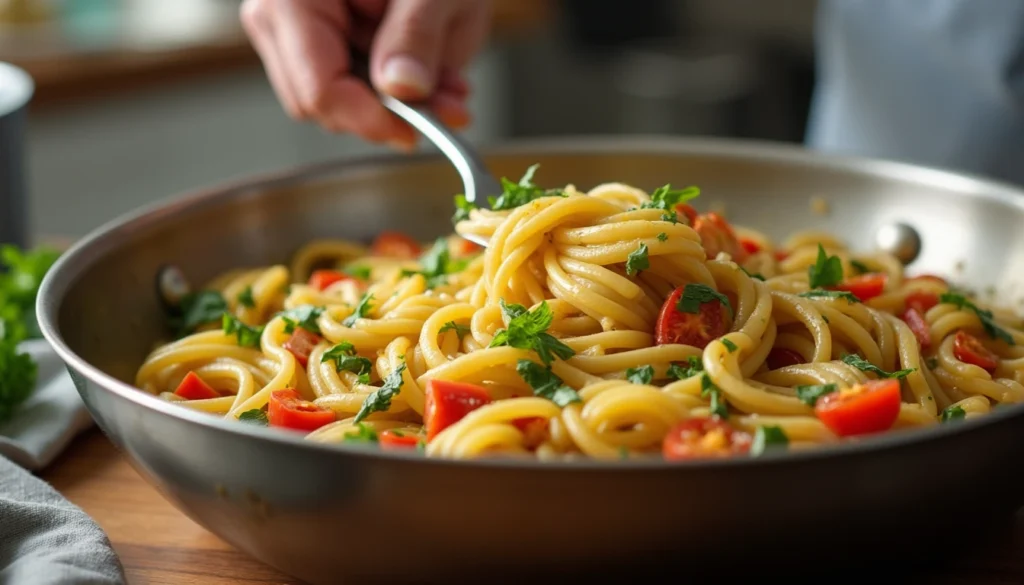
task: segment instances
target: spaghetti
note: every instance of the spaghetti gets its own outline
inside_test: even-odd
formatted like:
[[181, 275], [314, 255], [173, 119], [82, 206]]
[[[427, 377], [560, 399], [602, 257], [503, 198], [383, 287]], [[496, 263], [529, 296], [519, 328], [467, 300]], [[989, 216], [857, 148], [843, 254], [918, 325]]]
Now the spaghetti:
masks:
[[[351, 241], [312, 241], [297, 253], [290, 265], [229, 272], [182, 301], [173, 314], [181, 337], [154, 350], [137, 372], [137, 387], [190, 408], [250, 423], [287, 427], [319, 442], [376, 441], [384, 448], [418, 448], [437, 457], [521, 456], [552, 460], [580, 457], [608, 459], [649, 455], [677, 459], [758, 455], [773, 449], [795, 449], [979, 416], [1000, 405], [1024, 400], [1024, 335], [1019, 317], [988, 307], [935, 276], [908, 277], [899, 261], [887, 255], [855, 253], [827, 233], [799, 232], [777, 247], [759, 231], [733, 226], [716, 213], [699, 214], [688, 203], [699, 191], [664, 187], [649, 194], [625, 184], [604, 184], [582, 193], [575, 186], [545, 191], [532, 183], [532, 169], [517, 185], [510, 182], [488, 211], [457, 198], [456, 234], [440, 239], [427, 251], [401, 234], [382, 234], [370, 248]], [[489, 239], [484, 251], [460, 237], [471, 234]]]

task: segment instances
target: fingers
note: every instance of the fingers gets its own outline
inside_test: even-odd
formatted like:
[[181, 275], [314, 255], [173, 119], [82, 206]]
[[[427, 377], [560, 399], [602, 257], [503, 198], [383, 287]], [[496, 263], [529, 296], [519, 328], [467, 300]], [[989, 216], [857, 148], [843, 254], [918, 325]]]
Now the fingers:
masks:
[[449, 25], [463, 5], [462, 1], [452, 0], [441, 2], [430, 0], [392, 0], [381, 24], [373, 44], [371, 58], [371, 79], [376, 88], [404, 100], [421, 100], [432, 96], [437, 86], [446, 37], [449, 32]]
[[266, 14], [262, 9], [261, 2], [247, 1], [241, 5], [240, 15], [243, 26], [263, 64], [265, 71], [278, 100], [289, 116], [296, 119], [302, 119], [302, 113], [293, 89], [274, 48], [273, 28]]

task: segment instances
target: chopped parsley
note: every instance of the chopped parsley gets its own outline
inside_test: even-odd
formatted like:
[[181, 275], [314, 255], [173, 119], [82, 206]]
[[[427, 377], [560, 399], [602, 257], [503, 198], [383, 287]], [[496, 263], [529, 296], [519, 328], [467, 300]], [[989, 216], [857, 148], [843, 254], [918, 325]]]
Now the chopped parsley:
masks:
[[402, 362], [392, 373], [388, 375], [381, 387], [370, 394], [364, 401], [353, 422], [359, 423], [374, 412], [385, 412], [389, 410], [392, 398], [400, 393], [403, 382], [403, 373], [406, 369], [406, 364]]
[[350, 315], [342, 321], [342, 325], [349, 327], [353, 327], [357, 319], [367, 317], [372, 309], [372, 302], [374, 298], [373, 294], [369, 293], [365, 293], [360, 299], [351, 315]]
[[535, 351], [545, 365], [549, 366], [556, 356], [565, 361], [575, 355], [574, 350], [546, 331], [553, 321], [553, 312], [544, 300], [534, 311], [529, 311], [520, 304], [506, 304], [502, 298], [500, 304], [503, 315], [508, 321], [507, 329], [498, 330], [488, 347], [508, 346], [520, 349]]
[[828, 256], [823, 246], [819, 243], [816, 263], [808, 268], [809, 285], [812, 289], [831, 286], [838, 284], [843, 280], [843, 269], [841, 259], [837, 256]]
[[952, 405], [942, 410], [940, 420], [944, 423], [966, 418], [966, 414], [963, 408], [958, 405]]
[[530, 360], [518, 360], [516, 369], [519, 374], [534, 390], [534, 395], [550, 400], [560, 407], [564, 407], [570, 404], [582, 401], [577, 392], [570, 387], [564, 385], [563, 381], [548, 368], [543, 367]]
[[847, 300], [850, 303], [859, 303], [862, 301], [852, 293], [847, 291], [837, 291], [817, 289], [813, 289], [799, 294], [798, 296], [806, 298], [820, 298], [843, 299]]
[[1002, 340], [1010, 345], [1015, 345], [1015, 341], [1012, 335], [997, 325], [991, 311], [981, 309], [962, 295], [953, 293], [943, 293], [940, 297], [940, 302], [945, 303], [954, 304], [960, 309], [968, 309], [974, 312], [979, 319], [985, 331], [991, 338]]
[[795, 391], [798, 399], [809, 406], [814, 407], [818, 399], [837, 390], [836, 384], [821, 384], [817, 385], [806, 385], [796, 386]]
[[372, 269], [370, 266], [362, 265], [356, 265], [349, 265], [344, 268], [343, 272], [357, 279], [365, 281], [371, 280]]
[[677, 212], [673, 211], [665, 211], [662, 216], [661, 220], [675, 224], [678, 223], [678, 217]]
[[235, 334], [239, 346], [244, 347], [258, 347], [265, 326], [252, 327], [226, 312], [222, 315], [222, 326], [223, 332], [227, 335]]
[[454, 197], [454, 203], [456, 210], [452, 218], [452, 223], [455, 224], [461, 221], [470, 219], [470, 212], [478, 208], [474, 203], [468, 201], [464, 194], [459, 194]]
[[356, 355], [356, 350], [353, 344], [346, 341], [342, 341], [322, 355], [321, 362], [326, 363], [334, 360], [336, 371], [348, 371], [358, 375], [360, 384], [369, 384], [370, 380], [369, 375], [372, 369], [372, 362], [367, 358]]
[[551, 190], [546, 190], [535, 185], [532, 181], [539, 164], [534, 164], [528, 168], [517, 184], [504, 177], [500, 180], [504, 191], [497, 197], [492, 196], [488, 198], [492, 210], [496, 211], [514, 209], [542, 197], [551, 196], [565, 197], [566, 195], [563, 191], [555, 189]]
[[269, 422], [267, 412], [261, 409], [251, 409], [240, 414], [238, 418], [239, 421], [257, 426], [268, 426]]
[[724, 295], [716, 291], [707, 285], [691, 283], [686, 284], [682, 294], [677, 302], [676, 306], [679, 311], [687, 313], [696, 314], [700, 313], [701, 305], [716, 301], [721, 302], [732, 314], [732, 307], [728, 298]]
[[247, 286], [240, 292], [239, 292], [236, 298], [237, 303], [248, 308], [255, 308], [255, 301], [253, 295], [253, 291], [251, 286]]
[[626, 374], [626, 379], [630, 382], [636, 384], [650, 384], [654, 376], [654, 368], [650, 365], [646, 365], [640, 367], [627, 369]]
[[785, 450], [788, 446], [789, 440], [782, 428], [774, 425], [758, 426], [754, 436], [750, 451], [751, 456], [757, 457], [773, 450]]
[[278, 314], [285, 322], [284, 332], [289, 333], [293, 333], [296, 327], [300, 327], [312, 333], [321, 334], [317, 320], [323, 312], [324, 308], [311, 305], [303, 305], [278, 313]]
[[662, 242], [663, 242], [667, 241], [668, 237], [668, 235], [664, 232], [662, 232], [657, 235], [657, 239]]
[[700, 195], [700, 189], [694, 186], [690, 186], [682, 189], [672, 189], [670, 183], [656, 189], [651, 193], [649, 202], [646, 202], [640, 207], [645, 208], [655, 208], [674, 212], [675, 205], [694, 199]]
[[461, 341], [465, 336], [471, 332], [471, 328], [467, 326], [455, 323], [454, 321], [448, 321], [440, 328], [439, 333], [444, 333], [451, 330], [455, 331]]
[[649, 269], [648, 247], [645, 243], [641, 243], [637, 250], [629, 254], [626, 263], [626, 271], [628, 276], [632, 276], [643, 270]]
[[751, 273], [740, 265], [740, 268], [747, 276], [758, 280], [765, 281], [765, 277], [759, 273]]
[[[419, 261], [422, 270], [418, 272], [423, 275], [427, 282], [427, 287], [432, 289], [438, 286], [446, 284], [448, 275], [460, 272], [467, 266], [469, 259], [452, 259], [447, 239], [442, 237], [437, 239], [432, 247], [422, 255]], [[403, 275], [417, 274], [415, 271], [404, 271]]]
[[372, 428], [362, 423], [357, 423], [356, 433], [346, 433], [343, 438], [344, 443], [345, 442], [377, 443], [379, 439], [376, 431]]
[[859, 274], [865, 274], [871, 272], [871, 269], [865, 264], [859, 261], [855, 260], [850, 260], [849, 263], [854, 270]]
[[683, 380], [703, 373], [703, 364], [700, 358], [696, 356], [688, 356], [686, 366], [673, 363], [668, 367], [668, 375], [679, 380]]
[[911, 368], [900, 370], [893, 372], [887, 372], [864, 359], [860, 356], [856, 354], [847, 354], [842, 357], [842, 361], [847, 364], [857, 368], [865, 372], [871, 372], [876, 374], [881, 378], [902, 379], [917, 369]]
[[730, 353], [734, 352], [739, 348], [733, 342], [725, 338], [721, 338], [721, 342], [727, 349]]
[[228, 310], [228, 304], [220, 292], [209, 290], [186, 294], [181, 300], [177, 313], [169, 317], [168, 323], [176, 332], [178, 336], [182, 337], [191, 333], [201, 326], [220, 321], [223, 313]]
[[724, 419], [728, 418], [729, 414], [726, 401], [719, 388], [715, 386], [708, 375], [704, 374], [701, 380], [701, 396], [710, 399], [710, 412], [714, 415]]

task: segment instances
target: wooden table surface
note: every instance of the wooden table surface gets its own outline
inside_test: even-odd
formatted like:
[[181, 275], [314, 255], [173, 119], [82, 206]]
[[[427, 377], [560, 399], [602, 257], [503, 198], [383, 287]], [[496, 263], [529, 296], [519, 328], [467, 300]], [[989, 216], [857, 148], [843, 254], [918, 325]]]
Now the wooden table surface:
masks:
[[[261, 584], [302, 585], [298, 582], [236, 550], [183, 515], [142, 479], [104, 435], [95, 429], [82, 434], [41, 476], [92, 517], [105, 530], [121, 560], [130, 585], [234, 585]], [[986, 534], [967, 534], [949, 543], [948, 550], [943, 550], [944, 564], [898, 576], [890, 574], [894, 582], [926, 585], [1019, 585], [1024, 583], [1024, 514], [1020, 514]], [[827, 584], [838, 575], [831, 575], [820, 583]]]

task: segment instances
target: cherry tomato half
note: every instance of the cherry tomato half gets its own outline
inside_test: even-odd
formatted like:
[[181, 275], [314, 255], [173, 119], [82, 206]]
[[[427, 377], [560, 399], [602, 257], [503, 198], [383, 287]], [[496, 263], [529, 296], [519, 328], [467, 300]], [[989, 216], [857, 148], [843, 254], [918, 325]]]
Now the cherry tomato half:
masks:
[[740, 238], [739, 241], [741, 247], [742, 247], [746, 254], [755, 254], [761, 251], [761, 246], [755, 241], [751, 239], [747, 238]]
[[548, 419], [541, 417], [529, 417], [512, 420], [512, 424], [518, 428], [524, 435], [524, 442], [527, 447], [532, 449], [538, 447], [547, 438], [548, 426]]
[[898, 418], [901, 400], [899, 380], [885, 379], [871, 381], [825, 395], [817, 400], [815, 407], [816, 416], [838, 436], [852, 436], [876, 433], [890, 429]]
[[284, 348], [293, 354], [296, 359], [304, 368], [307, 367], [310, 354], [317, 344], [321, 341], [321, 337], [301, 327], [297, 327], [294, 331], [291, 336], [283, 345]]
[[905, 300], [905, 304], [908, 309], [914, 309], [921, 314], [925, 313], [939, 303], [939, 297], [936, 293], [927, 291], [916, 290], [909, 293]]
[[472, 384], [432, 379], [427, 382], [424, 412], [424, 424], [427, 430], [427, 442], [431, 440], [446, 428], [459, 421], [470, 412], [491, 402], [491, 398], [484, 388]]
[[679, 203], [673, 208], [677, 215], [677, 219], [681, 217], [685, 217], [689, 226], [693, 227], [698, 216], [697, 212], [691, 205], [684, 203]]
[[739, 242], [732, 228], [725, 219], [718, 214], [713, 212], [698, 216], [694, 222], [693, 227], [700, 237], [708, 259], [714, 259], [721, 252], [727, 252], [735, 262], [741, 262], [746, 259], [746, 254]]
[[186, 375], [173, 394], [189, 400], [195, 400], [215, 398], [221, 397], [219, 393], [211, 387], [194, 372], [190, 371]]
[[422, 248], [417, 241], [405, 234], [398, 232], [382, 232], [374, 241], [371, 248], [373, 255], [380, 256], [407, 259], [414, 259], [420, 256], [422, 252]]
[[305, 400], [294, 389], [285, 389], [272, 392], [268, 408], [269, 425], [310, 432], [337, 420], [334, 411], [320, 407], [312, 402]]
[[750, 452], [752, 440], [751, 434], [736, 429], [729, 423], [716, 417], [694, 417], [681, 422], [671, 429], [664, 439], [662, 449], [664, 458], [670, 460], [680, 460], [718, 458], [725, 458]]
[[727, 333], [729, 326], [723, 304], [716, 300], [701, 304], [699, 313], [693, 314], [680, 311], [677, 306], [686, 286], [675, 289], [667, 298], [660, 311], [656, 326], [656, 343], [660, 345], [667, 344], [683, 344], [703, 349], [709, 343]]
[[383, 431], [379, 435], [379, 441], [380, 445], [383, 450], [392, 450], [415, 449], [423, 437], [416, 434], [400, 431], [393, 429], [388, 429]]
[[962, 362], [975, 365], [990, 371], [995, 369], [999, 363], [999, 357], [993, 352], [983, 345], [980, 340], [965, 331], [961, 330], [955, 335], [953, 351], [955, 357]]
[[848, 279], [831, 288], [835, 290], [846, 291], [851, 293], [861, 300], [865, 301], [878, 296], [883, 293], [886, 281], [886, 276], [881, 273], [869, 273]]
[[463, 238], [458, 238], [453, 246], [455, 256], [460, 258], [473, 255], [482, 251], [483, 247], [476, 243]]
[[345, 280], [354, 280], [354, 278], [342, 272], [333, 270], [316, 270], [311, 275], [308, 282], [309, 286], [321, 291], [327, 288], [337, 282]]
[[931, 347], [931, 342], [930, 327], [921, 311], [914, 307], [908, 307], [901, 317], [902, 320], [907, 323], [917, 340], [921, 349], [924, 350]]

